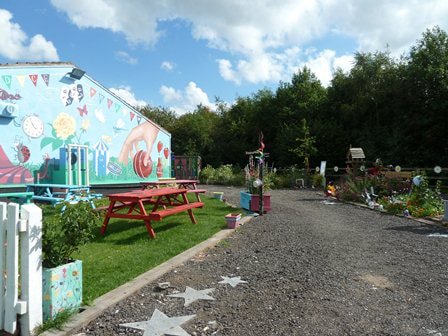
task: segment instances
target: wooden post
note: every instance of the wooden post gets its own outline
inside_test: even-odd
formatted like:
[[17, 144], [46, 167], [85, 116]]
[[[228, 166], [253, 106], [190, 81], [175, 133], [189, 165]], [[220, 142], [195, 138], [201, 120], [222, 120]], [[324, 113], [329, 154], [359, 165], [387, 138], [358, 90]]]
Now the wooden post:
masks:
[[5, 271], [6, 267], [6, 228], [7, 208], [7, 204], [1, 201], [0, 206], [0, 270], [1, 274], [0, 279], [0, 330], [4, 330], [5, 301], [4, 299], [5, 295], [5, 278], [3, 275]]
[[6, 284], [5, 307], [5, 311], [4, 330], [11, 334], [15, 333], [17, 326], [17, 315], [16, 308], [18, 304], [18, 261], [19, 251], [18, 247], [19, 239], [18, 233], [19, 213], [19, 205], [14, 203], [7, 204], [7, 217], [6, 221], [7, 233], [7, 246], [6, 253], [7, 257], [6, 264], [7, 279]]
[[27, 222], [25, 236], [22, 240], [21, 249], [21, 300], [27, 302], [27, 312], [20, 318], [21, 335], [32, 335], [35, 328], [42, 324], [42, 211], [36, 204], [29, 204], [21, 206], [21, 220]]

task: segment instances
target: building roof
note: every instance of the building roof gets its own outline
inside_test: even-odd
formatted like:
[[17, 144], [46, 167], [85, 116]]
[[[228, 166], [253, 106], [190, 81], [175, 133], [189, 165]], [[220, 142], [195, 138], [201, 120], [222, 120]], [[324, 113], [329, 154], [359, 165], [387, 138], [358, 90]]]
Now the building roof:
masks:
[[362, 148], [350, 148], [349, 150], [348, 157], [352, 159], [365, 159], [365, 155]]
[[9, 63], [1, 64], [0, 62], [0, 67], [16, 67], [21, 66], [19, 67], [30, 66], [67, 66], [72, 67], [77, 66], [71, 62], [17, 62], [15, 63]]

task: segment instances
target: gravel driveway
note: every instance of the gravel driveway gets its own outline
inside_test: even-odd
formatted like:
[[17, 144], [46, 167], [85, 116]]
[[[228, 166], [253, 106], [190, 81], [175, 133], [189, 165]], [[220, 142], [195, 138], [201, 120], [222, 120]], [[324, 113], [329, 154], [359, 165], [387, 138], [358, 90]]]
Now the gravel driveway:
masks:
[[[448, 238], [444, 237], [448, 232], [440, 228], [346, 204], [329, 204], [322, 194], [314, 190], [275, 190], [271, 192], [272, 211], [267, 215], [256, 217], [239, 228], [229, 238], [160, 278], [157, 282], [149, 284], [140, 291], [110, 308], [80, 332], [90, 335], [143, 335], [142, 331], [118, 326], [122, 324], [149, 320], [154, 310], [159, 310], [170, 317], [197, 314], [181, 327], [191, 335], [412, 335], [448, 336]], [[184, 292], [187, 286], [199, 290], [215, 288], [210, 294], [215, 300], [198, 300], [184, 308], [184, 300], [166, 296], [177, 292]], [[239, 189], [215, 186], [202, 186], [210, 191], [224, 191], [224, 196], [230, 203], [239, 204]], [[222, 276], [239, 277], [247, 282], [234, 287], [220, 283]], [[159, 282], [170, 282], [171, 287], [162, 291], [156, 287]]]

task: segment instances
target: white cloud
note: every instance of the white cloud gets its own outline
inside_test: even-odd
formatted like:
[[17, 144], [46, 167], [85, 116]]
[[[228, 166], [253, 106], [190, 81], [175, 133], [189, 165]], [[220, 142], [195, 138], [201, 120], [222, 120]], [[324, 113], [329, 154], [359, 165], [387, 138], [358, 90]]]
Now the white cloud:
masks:
[[51, 3], [59, 10], [66, 13], [71, 21], [80, 28], [100, 28], [110, 30], [117, 33], [123, 33], [129, 42], [134, 43], [141, 43], [152, 44], [156, 42], [160, 36], [160, 32], [157, 31], [157, 24], [159, 18], [167, 17], [164, 4], [160, 2], [154, 3], [143, 0], [124, 1], [120, 0], [80, 0], [76, 1], [56, 0], [51, 0]]
[[167, 61], [163, 61], [161, 65], [161, 69], [162, 69], [169, 72], [173, 70], [175, 66], [175, 64], [171, 62]]
[[171, 104], [179, 102], [182, 100], [182, 93], [179, 91], [171, 87], [168, 87], [163, 85], [160, 89], [160, 93], [163, 97], [163, 100], [167, 103]]
[[344, 72], [348, 72], [352, 67], [354, 63], [354, 57], [346, 55], [345, 56], [337, 57], [335, 51], [326, 49], [314, 56], [309, 58], [306, 62], [301, 65], [301, 67], [306, 66], [317, 76], [321, 82], [323, 86], [328, 86], [332, 80], [334, 72], [337, 68], [341, 68]]
[[[226, 80], [241, 83], [247, 81], [251, 83], [273, 82], [298, 69], [290, 68], [307, 62], [319, 69], [324, 81], [328, 80], [328, 72], [325, 68], [330, 60], [347, 66], [345, 55], [315, 54], [311, 61], [305, 53], [295, 53], [302, 58], [291, 59], [288, 53], [322, 39], [330, 33], [336, 38], [353, 39], [359, 51], [369, 51], [384, 50], [387, 45], [393, 55], [399, 55], [413, 45], [425, 29], [438, 25], [444, 30], [448, 30], [448, 2], [444, 0], [378, 0], [374, 1], [344, 0], [292, 0], [274, 1], [270, 0], [246, 1], [236, 0], [158, 1], [136, 0], [131, 1], [113, 0], [80, 0], [73, 2], [62, 0], [51, 0], [52, 4], [61, 11], [65, 12], [73, 23], [82, 28], [94, 27], [107, 29], [124, 35], [132, 43], [155, 44], [164, 34], [159, 30], [158, 22], [177, 19], [188, 23], [194, 38], [206, 41], [209, 47], [229, 53], [217, 62], [221, 76]], [[320, 50], [329, 48], [323, 45]]]
[[149, 104], [146, 101], [142, 100], [138, 100], [130, 87], [122, 87], [120, 88], [110, 88], [109, 90], [125, 101], [129, 104], [134, 107], [143, 107]]
[[124, 51], [117, 51], [115, 54], [117, 58], [118, 59], [122, 61], [131, 65], [135, 65], [138, 63], [138, 59], [133, 57], [126, 52]]
[[206, 93], [193, 82], [189, 82], [183, 91], [177, 90], [172, 87], [162, 86], [160, 89], [160, 93], [162, 96], [165, 103], [169, 104], [171, 109], [172, 109], [179, 115], [181, 115], [189, 112], [193, 112], [196, 108], [200, 104], [213, 110], [215, 110], [215, 105], [210, 102], [208, 97]]
[[56, 49], [51, 41], [47, 41], [41, 34], [37, 34], [30, 39], [28, 37], [26, 33], [21, 29], [20, 25], [12, 21], [13, 17], [9, 11], [0, 8], [0, 55], [8, 59], [15, 60], [40, 61], [58, 61], [59, 59]]

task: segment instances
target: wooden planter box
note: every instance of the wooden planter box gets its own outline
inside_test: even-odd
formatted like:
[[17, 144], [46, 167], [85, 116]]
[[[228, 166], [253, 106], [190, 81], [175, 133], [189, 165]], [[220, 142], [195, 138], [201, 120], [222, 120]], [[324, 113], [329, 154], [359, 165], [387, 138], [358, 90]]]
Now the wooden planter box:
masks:
[[[254, 212], [258, 212], [259, 210], [259, 194], [251, 194], [247, 192], [243, 191], [240, 191], [240, 204], [241, 208]], [[263, 208], [264, 212], [269, 212], [271, 209], [270, 198], [270, 194], [264, 194], [263, 197]]]
[[42, 289], [43, 298], [42, 302], [43, 306], [43, 321], [54, 318], [59, 313], [65, 310], [71, 310], [79, 308], [82, 302], [82, 260], [74, 260], [76, 261], [53, 268], [43, 268], [42, 277], [43, 284]]
[[239, 221], [241, 218], [241, 213], [230, 213], [225, 216], [225, 217], [227, 224], [228, 229], [235, 229], [238, 227]]

